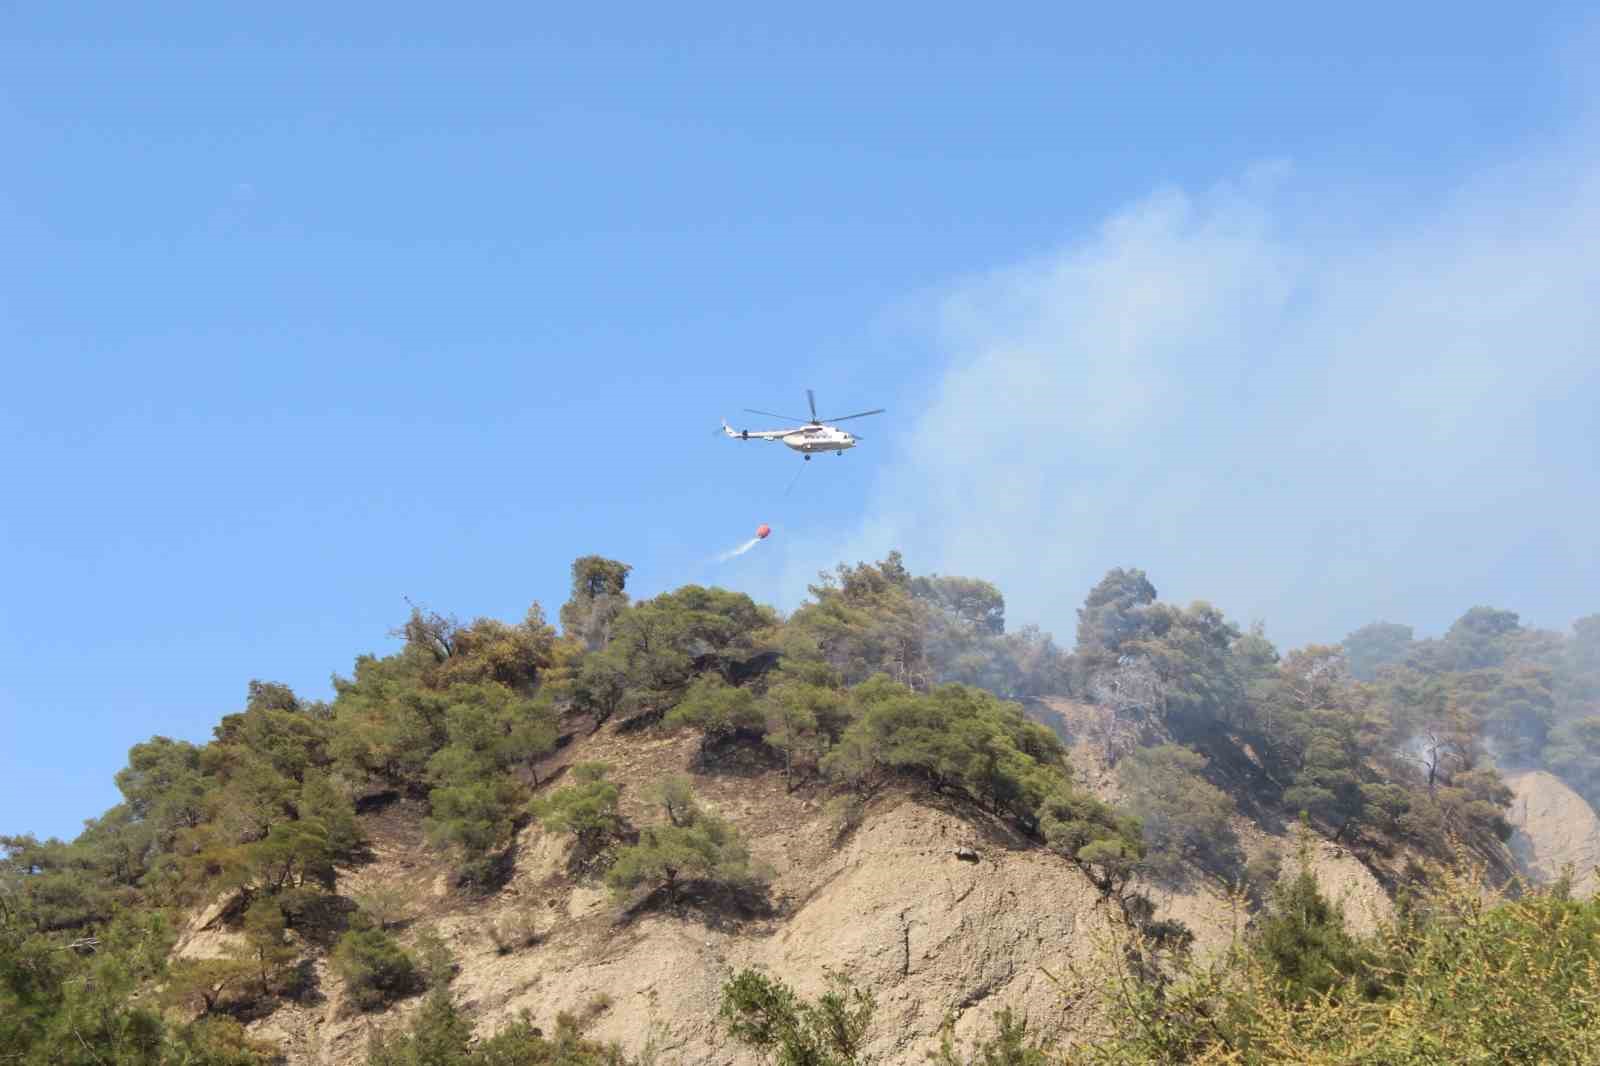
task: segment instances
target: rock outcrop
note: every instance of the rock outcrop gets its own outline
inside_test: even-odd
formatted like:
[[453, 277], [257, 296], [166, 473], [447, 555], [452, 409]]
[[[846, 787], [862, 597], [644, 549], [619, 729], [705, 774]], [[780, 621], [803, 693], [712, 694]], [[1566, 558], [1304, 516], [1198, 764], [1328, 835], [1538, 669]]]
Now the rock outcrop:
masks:
[[1508, 818], [1514, 828], [1511, 848], [1529, 877], [1539, 883], [1550, 884], [1570, 868], [1575, 895], [1590, 897], [1600, 885], [1595, 869], [1600, 865], [1600, 818], [1585, 799], [1549, 772], [1538, 770], [1509, 775], [1505, 779], [1515, 796]]

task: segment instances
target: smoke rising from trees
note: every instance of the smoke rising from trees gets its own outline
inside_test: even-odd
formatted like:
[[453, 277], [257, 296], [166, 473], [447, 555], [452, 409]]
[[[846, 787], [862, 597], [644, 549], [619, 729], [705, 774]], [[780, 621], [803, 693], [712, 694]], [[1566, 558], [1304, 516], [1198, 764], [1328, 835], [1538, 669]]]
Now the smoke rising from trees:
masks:
[[1048, 256], [954, 284], [937, 302], [935, 331], [947, 361], [922, 416], [897, 426], [873, 501], [849, 539], [821, 545], [789, 575], [793, 588], [832, 560], [877, 558], [897, 546], [915, 568], [986, 576], [1006, 590], [1014, 616], [1068, 633], [1081, 592], [1113, 566], [1141, 565], [1174, 601], [1213, 596], [1232, 618], [1262, 619], [1280, 647], [1331, 640], [1379, 618], [1437, 633], [1469, 603], [1514, 602], [1534, 624], [1562, 628], [1592, 608], [1582, 592], [1600, 586], [1600, 478], [1595, 469], [1600, 373], [1592, 342], [1600, 317], [1591, 295], [1600, 288], [1600, 168], [1592, 154], [1559, 148], [1477, 173], [1419, 206], [1383, 210], [1381, 193], [1270, 166], [1206, 190], [1164, 189], [1142, 198]]

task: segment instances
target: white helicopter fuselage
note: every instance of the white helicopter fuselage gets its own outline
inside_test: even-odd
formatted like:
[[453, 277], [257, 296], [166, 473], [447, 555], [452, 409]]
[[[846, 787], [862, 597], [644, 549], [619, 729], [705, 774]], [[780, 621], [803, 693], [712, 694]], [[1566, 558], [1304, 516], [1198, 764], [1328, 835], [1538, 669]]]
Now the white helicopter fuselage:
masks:
[[817, 416], [814, 392], [807, 388], [806, 393], [811, 419], [806, 421], [779, 413], [750, 408], [745, 409], [750, 413], [796, 423], [789, 428], [768, 430], [735, 430], [723, 419], [722, 430], [730, 438], [747, 441], [753, 439], [781, 442], [793, 450], [800, 452], [807, 461], [816, 453], [833, 452], [840, 455], [857, 444], [860, 438], [840, 428], [833, 423], [884, 413], [884, 408], [838, 416], [825, 420]]
[[796, 433], [791, 433], [781, 438], [783, 444], [797, 451], [808, 454], [830, 451], [841, 451], [854, 447], [857, 440], [849, 432], [828, 426], [813, 426]]
[[791, 430], [736, 430], [723, 422], [724, 433], [729, 437], [742, 440], [764, 440], [781, 442], [790, 448], [806, 455], [828, 452], [840, 453], [855, 446], [858, 440], [854, 435], [836, 427], [820, 424], [811, 424]]

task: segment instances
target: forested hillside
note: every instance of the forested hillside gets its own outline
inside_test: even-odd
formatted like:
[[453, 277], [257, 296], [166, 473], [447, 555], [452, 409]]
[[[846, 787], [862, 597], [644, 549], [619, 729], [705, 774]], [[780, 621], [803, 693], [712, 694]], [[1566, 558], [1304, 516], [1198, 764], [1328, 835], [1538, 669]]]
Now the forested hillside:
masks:
[[[1522, 972], [1527, 996], [1558, 995], [1600, 964], [1594, 905], [1543, 894], [1471, 912], [1457, 878], [1471, 871], [1518, 895], [1503, 771], [1541, 766], [1600, 801], [1600, 614], [1579, 621], [1570, 635], [1524, 629], [1513, 612], [1475, 606], [1437, 640], [1378, 622], [1335, 644], [1282, 651], [1205, 603], [1167, 604], [1140, 570], [1113, 570], [1086, 595], [1071, 652], [1035, 628], [1009, 629], [1001, 591], [981, 579], [912, 575], [896, 555], [823, 574], [806, 604], [786, 618], [740, 593], [692, 585], [633, 603], [622, 562], [579, 558], [556, 628], [536, 603], [516, 624], [413, 609], [393, 655], [360, 657], [326, 703], [259, 680], [203, 745], [158, 736], [135, 746], [116, 782], [125, 799], [69, 842], [0, 837], [0, 1063], [257, 1063], [283, 1053], [258, 1035], [275, 1012], [335, 996], [340, 1011], [376, 1018], [403, 1002], [408, 1021], [379, 1027], [366, 1061], [382, 1064], [618, 1061], [641, 1050], [602, 1046], [582, 1011], [547, 1031], [526, 1020], [473, 1044], [468, 1007], [453, 995], [463, 963], [381, 883], [351, 892], [387, 829], [411, 817], [461, 908], [503, 893], [516, 874], [529, 830], [564, 843], [563, 879], [605, 890], [616, 929], [647, 915], [711, 924], [788, 913], [760, 841], [700, 795], [718, 781], [769, 780], [790, 809], [826, 808], [840, 849], [887, 794], [918, 796], [1085, 880], [1118, 930], [1119, 946], [1078, 992], [1102, 1019], [1120, 1016], [1141, 1041], [1098, 1044], [1107, 1061], [1277, 1061], [1274, 1040], [1322, 1041], [1339, 1062], [1335, 1023], [1426, 1027], [1436, 1021], [1420, 991], [1450, 985], [1465, 998], [1504, 971]], [[719, 1024], [736, 1045], [783, 1050], [792, 1062], [855, 1062], [872, 1021], [871, 990], [845, 990], [812, 1003], [753, 971], [728, 983]], [[1402, 904], [1400, 923], [1371, 942], [1351, 936], [1297, 855], [1253, 842], [1298, 826], [1356, 855]], [[1158, 914], [1151, 892], [1197, 882], [1236, 890], [1246, 928], [1223, 958], [1186, 961], [1189, 930]], [[1567, 1014], [1484, 1000], [1479, 1011], [1530, 1010], [1546, 1028], [1521, 1061], [1558, 1061], [1594, 1028], [1593, 1004], [1578, 996]], [[986, 1051], [947, 1047], [948, 1060], [1039, 1061], [1025, 1025], [1007, 1016]], [[500, 954], [511, 955], [550, 935], [549, 919], [529, 915], [488, 929]], [[692, 736], [687, 766], [628, 770], [630, 754]], [[1068, 745], [1091, 747], [1115, 785], [1099, 795], [1075, 774]], [[227, 932], [226, 950], [205, 956], [171, 950], [196, 925]], [[1028, 715], [1047, 696], [1099, 709], [1077, 725]]]

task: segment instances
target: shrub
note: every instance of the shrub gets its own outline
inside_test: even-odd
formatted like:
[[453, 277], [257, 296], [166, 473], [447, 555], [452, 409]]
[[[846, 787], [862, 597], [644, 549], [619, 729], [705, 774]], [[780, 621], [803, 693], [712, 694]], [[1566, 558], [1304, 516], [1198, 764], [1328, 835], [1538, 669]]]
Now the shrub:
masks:
[[1046, 1066], [1057, 1060], [1037, 1039], [1029, 1039], [1026, 1016], [1015, 1014], [1009, 1007], [995, 1013], [993, 1031], [987, 1038], [973, 1041], [964, 1055], [955, 1044], [952, 1025], [947, 1024], [942, 1031], [940, 1051], [929, 1054], [929, 1060], [936, 1066]]
[[356, 896], [354, 900], [362, 912], [380, 928], [386, 931], [405, 922], [413, 904], [412, 893], [402, 885], [391, 882], [377, 884], [367, 891]]
[[1231, 880], [1237, 876], [1244, 859], [1230, 820], [1236, 809], [1231, 798], [1199, 776], [1206, 766], [1204, 757], [1180, 745], [1166, 744], [1137, 750], [1119, 764], [1119, 776], [1128, 793], [1128, 809], [1141, 820], [1145, 848], [1144, 865], [1156, 878], [1181, 880], [1190, 862]]
[[[1575, 901], [1547, 893], [1530, 893], [1515, 901], [1492, 900], [1483, 885], [1449, 875], [1418, 907], [1363, 943], [1332, 933], [1331, 917], [1321, 904], [1310, 907], [1298, 933], [1268, 932], [1215, 962], [1181, 967], [1175, 980], [1146, 981], [1114, 965], [1100, 990], [1108, 1013], [1105, 1033], [1065, 1050], [1065, 1062], [1087, 1066], [1127, 1066], [1156, 1062], [1238, 1062], [1269, 1066], [1363, 1066], [1370, 1064], [1494, 1063], [1521, 1066], [1593, 1063], [1600, 1052], [1600, 900]], [[1316, 967], [1297, 966], [1292, 979], [1285, 981], [1284, 961], [1298, 952], [1320, 961]], [[1304, 886], [1291, 884], [1282, 898], [1286, 907], [1310, 901]], [[1385, 975], [1380, 997], [1363, 987], [1373, 973]], [[1309, 992], [1316, 987], [1335, 990], [1329, 997]], [[1340, 972], [1353, 977], [1339, 985]]]
[[339, 941], [332, 958], [333, 968], [344, 981], [351, 1001], [361, 1010], [373, 1010], [416, 990], [419, 984], [419, 975], [415, 959], [391, 936], [375, 927], [348, 931]]
[[683, 882], [701, 881], [732, 888], [748, 887], [765, 880], [766, 872], [752, 865], [748, 849], [732, 825], [700, 810], [692, 795], [670, 779], [662, 784], [670, 797], [663, 800], [669, 812], [677, 812], [674, 821], [642, 830], [638, 843], [620, 849], [606, 879], [619, 898], [642, 886], [666, 889], [670, 901], [676, 905]]
[[554, 791], [547, 797], [533, 802], [531, 810], [547, 831], [572, 833], [577, 839], [580, 853], [594, 853], [622, 829], [622, 820], [618, 809], [619, 787], [605, 778], [610, 768], [604, 763], [589, 762], [576, 765], [572, 771], [573, 784]]
[[729, 980], [722, 989], [719, 1019], [732, 1037], [764, 1054], [774, 1055], [779, 1063], [824, 1066], [851, 1066], [862, 1061], [862, 1051], [875, 1009], [873, 996], [856, 988], [840, 975], [830, 975], [831, 988], [813, 1004], [800, 999], [787, 985], [748, 968]]
[[518, 908], [489, 924], [488, 934], [498, 954], [505, 955], [538, 942], [540, 935], [535, 915], [531, 909]]

